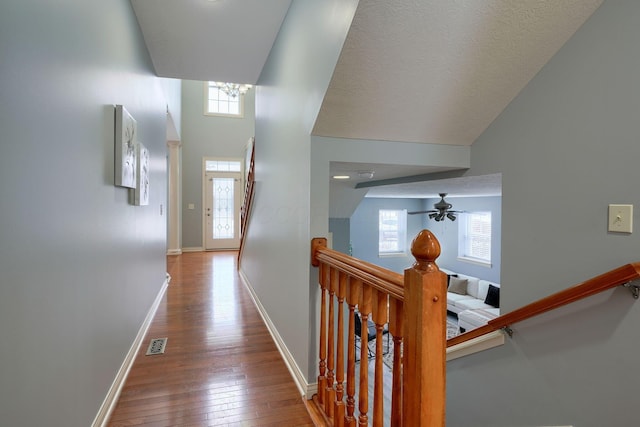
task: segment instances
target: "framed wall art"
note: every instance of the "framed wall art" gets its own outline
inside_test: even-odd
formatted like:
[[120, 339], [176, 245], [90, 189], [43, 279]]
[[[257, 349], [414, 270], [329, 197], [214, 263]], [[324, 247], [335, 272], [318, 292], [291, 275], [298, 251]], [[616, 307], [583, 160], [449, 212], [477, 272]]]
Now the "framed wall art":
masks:
[[136, 186], [134, 190], [134, 204], [137, 206], [145, 206], [149, 204], [149, 189], [150, 177], [149, 173], [150, 161], [150, 155], [148, 149], [141, 143], [137, 143], [137, 161]]
[[134, 119], [122, 105], [116, 105], [115, 114], [115, 185], [130, 188], [136, 188], [136, 181], [137, 151], [136, 147], [137, 131], [137, 124]]

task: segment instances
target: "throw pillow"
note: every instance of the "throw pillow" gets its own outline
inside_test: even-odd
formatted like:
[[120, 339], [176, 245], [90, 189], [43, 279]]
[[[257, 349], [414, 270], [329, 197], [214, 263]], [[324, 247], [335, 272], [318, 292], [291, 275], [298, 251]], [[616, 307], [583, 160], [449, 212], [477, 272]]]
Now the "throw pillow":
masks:
[[489, 284], [487, 295], [484, 302], [487, 304], [497, 308], [499, 308], [500, 302], [500, 288], [495, 286], [491, 284]]
[[447, 287], [449, 287], [450, 283], [451, 276], [452, 277], [458, 277], [458, 275], [456, 274], [447, 274]]
[[448, 291], [454, 293], [462, 295], [466, 295], [467, 293], [467, 289], [468, 281], [467, 279], [463, 279], [456, 277], [451, 277], [449, 286]]

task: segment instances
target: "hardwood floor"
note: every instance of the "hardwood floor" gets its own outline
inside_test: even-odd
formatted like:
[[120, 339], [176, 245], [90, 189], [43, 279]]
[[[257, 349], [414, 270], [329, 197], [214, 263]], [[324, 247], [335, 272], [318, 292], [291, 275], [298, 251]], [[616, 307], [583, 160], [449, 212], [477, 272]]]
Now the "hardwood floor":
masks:
[[[200, 252], [168, 257], [168, 271], [172, 279], [126, 382], [109, 423], [111, 427], [144, 425], [151, 426], [313, 426], [300, 394], [271, 337], [237, 273], [236, 264], [237, 252]], [[165, 354], [146, 356], [146, 349], [151, 339], [168, 337]]]

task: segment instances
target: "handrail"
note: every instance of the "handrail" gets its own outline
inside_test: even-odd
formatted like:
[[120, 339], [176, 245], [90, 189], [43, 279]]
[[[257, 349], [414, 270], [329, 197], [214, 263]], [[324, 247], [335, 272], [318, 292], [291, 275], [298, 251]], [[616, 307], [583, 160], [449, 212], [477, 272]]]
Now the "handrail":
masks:
[[323, 241], [326, 245], [326, 239], [319, 238], [312, 241], [312, 265], [318, 266], [320, 261], [327, 263], [338, 270], [348, 274], [352, 277], [371, 284], [373, 288], [386, 293], [395, 298], [402, 301], [404, 300], [404, 282], [403, 275], [345, 254], [318, 244]]
[[245, 238], [248, 225], [248, 221], [254, 194], [255, 172], [255, 141], [252, 145], [249, 169], [247, 173], [247, 181], [245, 186], [244, 199], [240, 214], [240, 243], [238, 251], [237, 266], [239, 270], [240, 267], [240, 263], [242, 252], [244, 248]]
[[560, 307], [627, 283], [640, 278], [640, 262], [625, 265], [590, 279], [582, 283], [553, 294], [489, 321], [487, 325], [482, 326], [447, 340], [447, 348], [501, 329], [507, 328], [511, 325]]

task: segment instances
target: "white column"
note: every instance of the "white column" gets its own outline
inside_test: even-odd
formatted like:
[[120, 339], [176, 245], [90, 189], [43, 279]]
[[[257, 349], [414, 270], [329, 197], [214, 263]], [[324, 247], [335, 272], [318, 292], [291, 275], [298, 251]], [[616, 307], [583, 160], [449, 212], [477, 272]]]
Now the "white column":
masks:
[[168, 174], [168, 225], [167, 248], [167, 255], [178, 255], [182, 253], [181, 246], [181, 213], [180, 209], [181, 191], [180, 182], [181, 178], [180, 163], [180, 155], [181, 141], [167, 141], [169, 157]]

